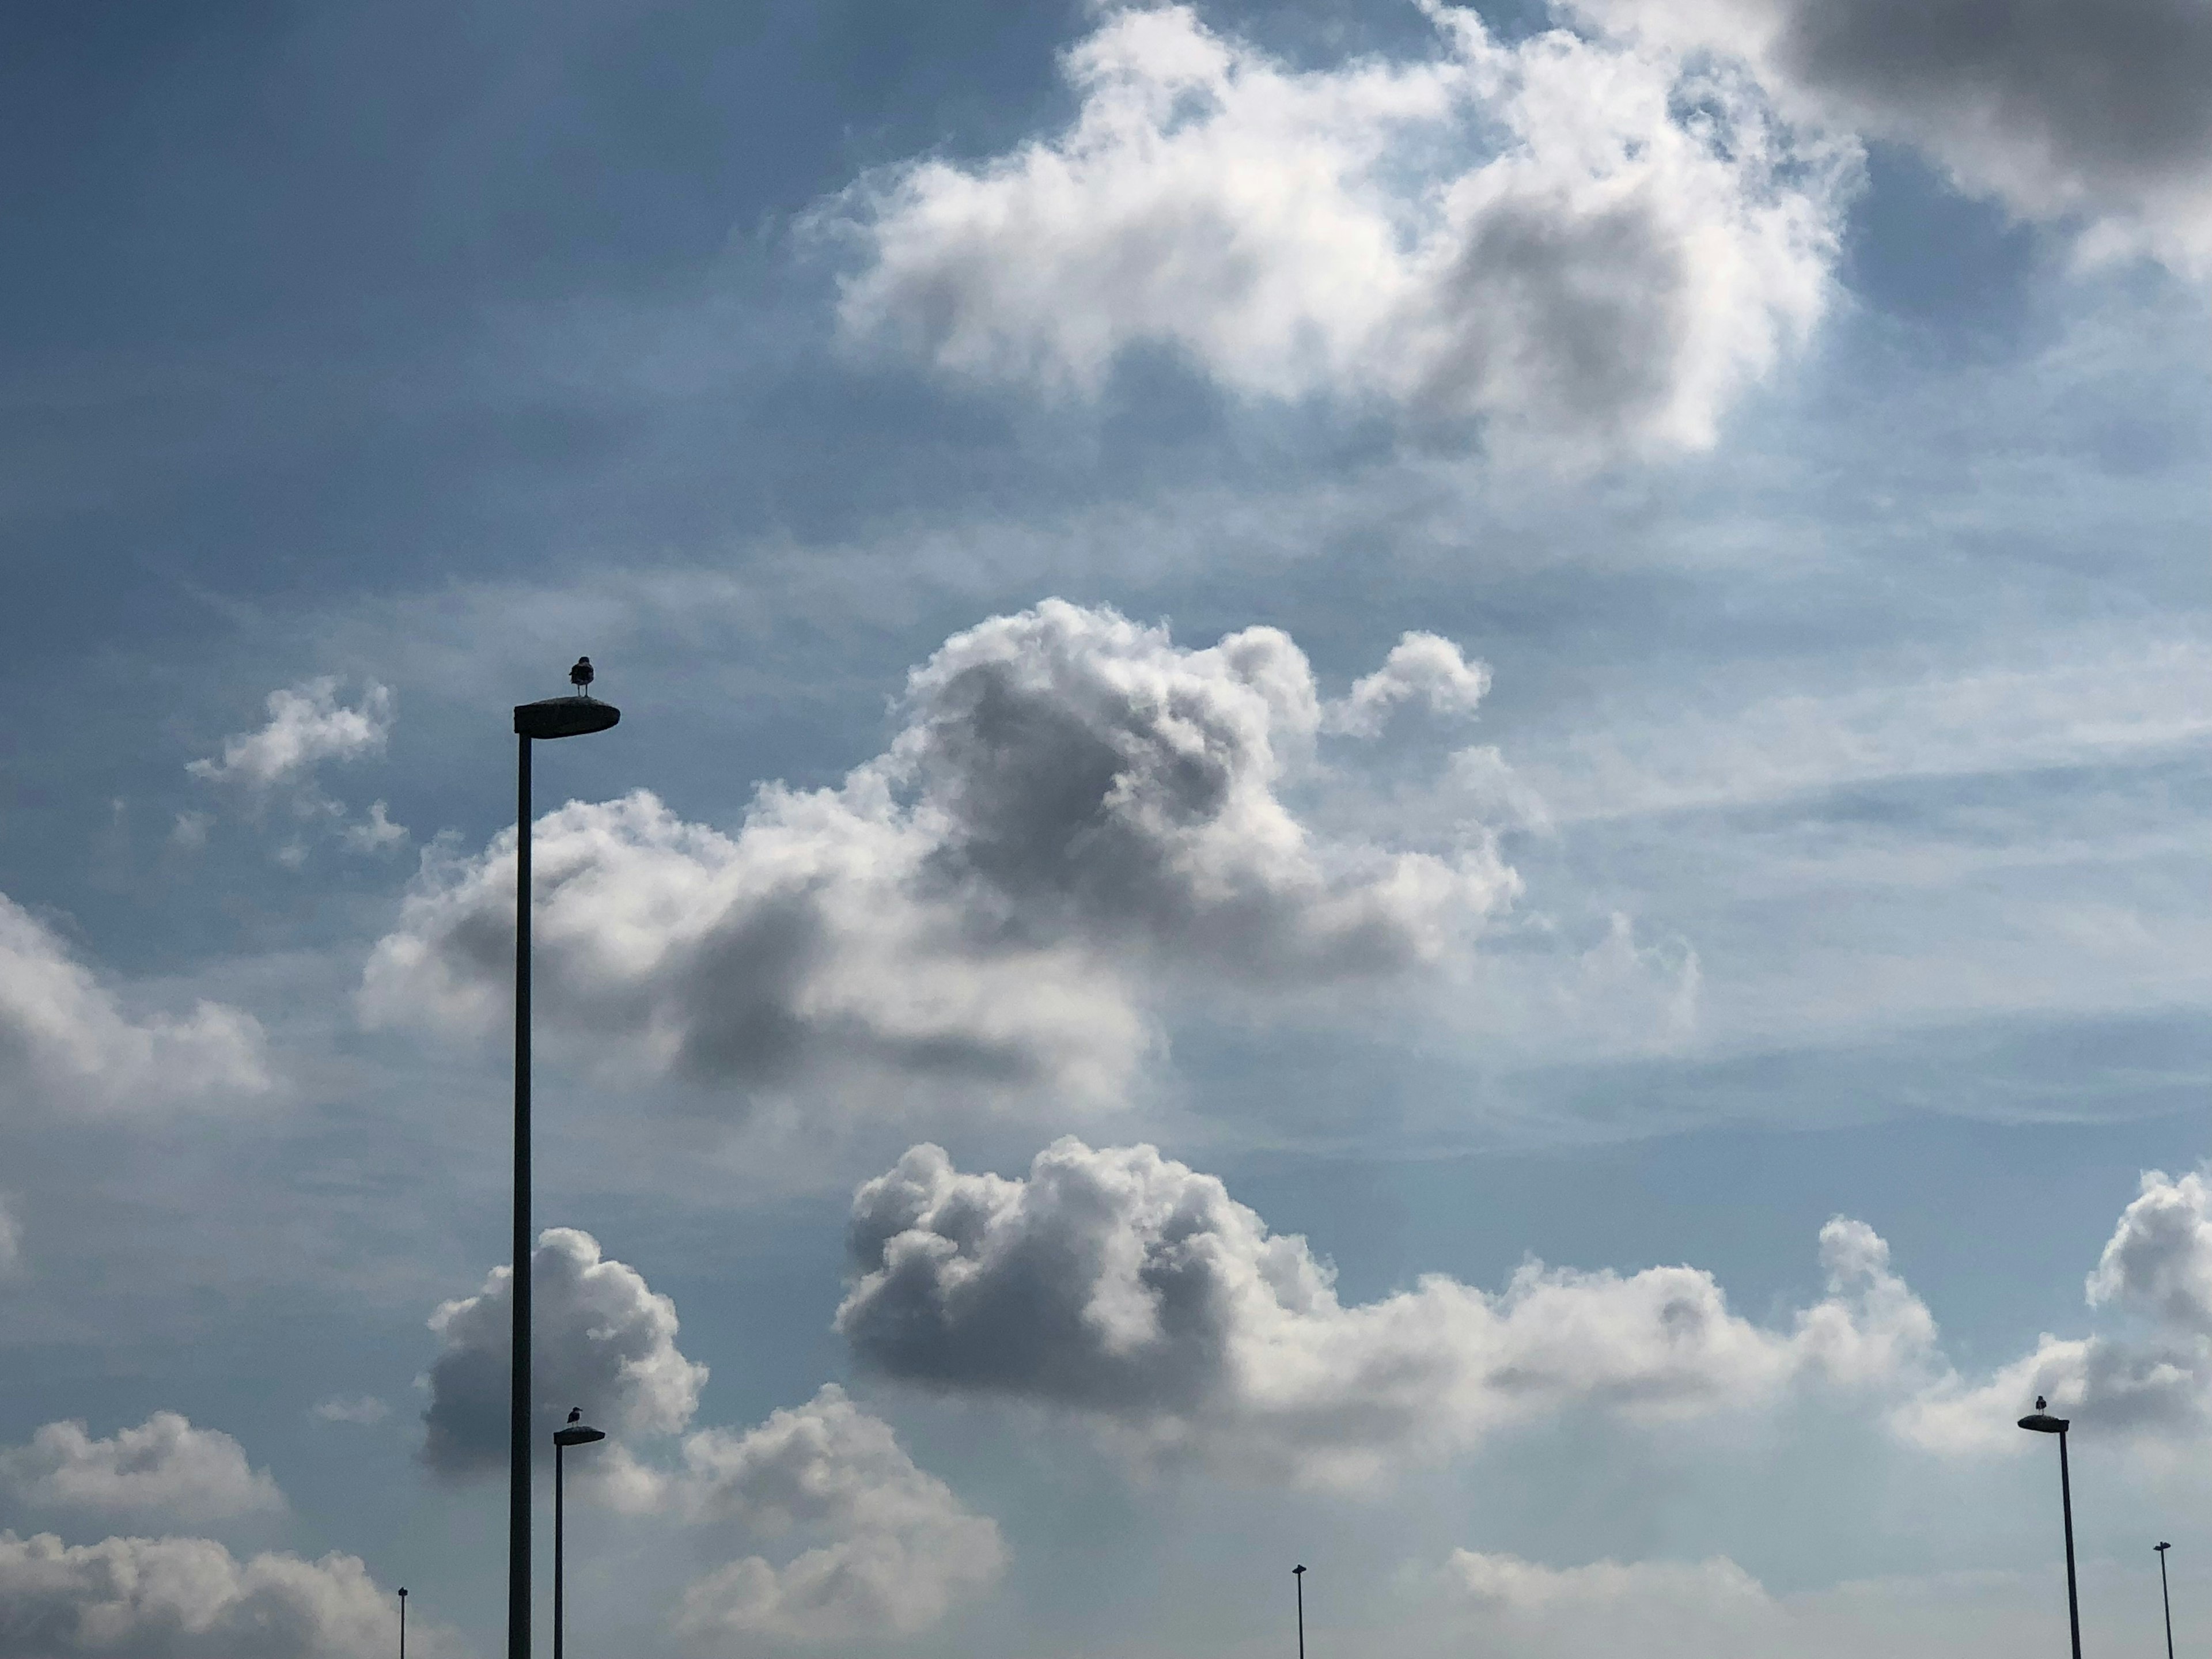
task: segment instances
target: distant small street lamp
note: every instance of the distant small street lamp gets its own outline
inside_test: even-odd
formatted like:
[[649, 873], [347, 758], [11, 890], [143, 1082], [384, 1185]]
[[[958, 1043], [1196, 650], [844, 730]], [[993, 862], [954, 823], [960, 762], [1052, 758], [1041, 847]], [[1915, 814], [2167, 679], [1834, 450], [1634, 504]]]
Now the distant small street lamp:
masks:
[[586, 656], [569, 671], [575, 694], [514, 707], [513, 714], [518, 741], [517, 908], [515, 947], [514, 1169], [510, 1378], [510, 1456], [507, 1659], [532, 1659], [532, 1091], [531, 1063], [532, 767], [532, 743], [607, 731], [619, 721], [619, 710], [587, 693], [596, 673]]
[[553, 1651], [553, 1659], [564, 1659], [564, 1460], [566, 1449], [605, 1440], [605, 1432], [580, 1424], [580, 1407], [572, 1408], [566, 1425], [553, 1435], [556, 1462]]
[[1293, 1573], [1297, 1593], [1297, 1618], [1298, 1659], [1304, 1659], [1305, 1652], [1303, 1613], [1303, 1577], [1307, 1570], [1303, 1564], [1294, 1566]]
[[2019, 1419], [2018, 1427], [2032, 1431], [2058, 1436], [2062, 1478], [2062, 1503], [2063, 1517], [2069, 1616], [2073, 1659], [2081, 1659], [2073, 1531], [2070, 1505], [2070, 1475], [2069, 1467], [2067, 1436], [2070, 1421], [2045, 1414], [2046, 1400], [2038, 1395], [2035, 1413]]
[[2173, 1659], [2173, 1650], [2169, 1593], [2167, 1585], [2166, 1553], [2172, 1545], [2162, 1540], [2154, 1547], [2159, 1560], [2161, 1581], [2161, 1596], [2169, 1659]]
[[399, 1614], [399, 1659], [406, 1659], [406, 1611], [408, 1591], [403, 1585], [398, 1591]]

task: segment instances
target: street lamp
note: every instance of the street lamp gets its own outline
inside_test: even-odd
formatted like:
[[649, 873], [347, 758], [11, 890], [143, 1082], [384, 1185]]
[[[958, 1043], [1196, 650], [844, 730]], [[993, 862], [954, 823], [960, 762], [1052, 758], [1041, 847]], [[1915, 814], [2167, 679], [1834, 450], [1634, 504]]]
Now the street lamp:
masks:
[[553, 1659], [563, 1659], [564, 1626], [564, 1459], [566, 1449], [592, 1443], [607, 1438], [603, 1431], [580, 1424], [580, 1407], [572, 1408], [566, 1425], [553, 1434], [556, 1464]]
[[2161, 1580], [2161, 1596], [2165, 1616], [2166, 1632], [2169, 1659], [2173, 1659], [2173, 1651], [2169, 1593], [2167, 1586], [2166, 1553], [2171, 1547], [2170, 1542], [2160, 1541], [2154, 1547], [2159, 1559]]
[[406, 1659], [406, 1609], [408, 1591], [403, 1585], [398, 1591], [399, 1611], [399, 1659]]
[[518, 883], [515, 957], [514, 1114], [510, 1424], [510, 1490], [507, 1659], [532, 1659], [531, 1633], [532, 1445], [531, 1031], [532, 770], [532, 742], [599, 732], [617, 724], [620, 711], [587, 694], [594, 672], [585, 657], [569, 672], [576, 694], [514, 707], [514, 727], [518, 738]]
[[1303, 1577], [1307, 1570], [1304, 1565], [1294, 1565], [1293, 1573], [1297, 1593], [1298, 1659], [1304, 1659], [1305, 1650], [1303, 1614]]
[[2073, 1659], [2081, 1659], [2073, 1533], [2070, 1504], [2070, 1475], [2069, 1468], [2067, 1437], [2070, 1420], [2045, 1414], [2046, 1400], [2038, 1395], [2035, 1413], [2019, 1419], [2018, 1427], [2032, 1431], [2057, 1435], [2059, 1441], [2069, 1618]]

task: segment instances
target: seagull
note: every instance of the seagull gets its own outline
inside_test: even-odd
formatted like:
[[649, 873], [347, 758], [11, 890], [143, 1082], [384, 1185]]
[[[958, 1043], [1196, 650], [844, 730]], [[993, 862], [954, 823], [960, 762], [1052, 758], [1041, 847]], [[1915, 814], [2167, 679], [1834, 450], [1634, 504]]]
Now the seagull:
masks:
[[2046, 1399], [2043, 1396], [2038, 1395], [2035, 1403], [2036, 1408], [2039, 1413], [2046, 1408]]
[[580, 1407], [573, 1407], [566, 1420], [572, 1425], [580, 1422], [581, 1414]]
[[569, 672], [569, 678], [580, 693], [586, 693], [596, 676], [589, 656], [581, 656]]

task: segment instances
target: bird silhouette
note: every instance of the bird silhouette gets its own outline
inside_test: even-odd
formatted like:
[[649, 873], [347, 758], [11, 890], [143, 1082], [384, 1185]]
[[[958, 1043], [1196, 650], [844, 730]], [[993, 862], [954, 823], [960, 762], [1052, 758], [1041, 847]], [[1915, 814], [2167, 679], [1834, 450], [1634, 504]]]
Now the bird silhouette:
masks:
[[595, 679], [595, 672], [588, 655], [580, 657], [569, 672], [569, 678], [580, 692], [585, 692]]
[[2039, 1412], [2046, 1409], [2046, 1399], [2043, 1396], [2038, 1395], [2035, 1402], [2036, 1409]]
[[572, 1408], [568, 1416], [567, 1421], [570, 1424], [574, 1424], [580, 1421], [581, 1414], [580, 1407]]

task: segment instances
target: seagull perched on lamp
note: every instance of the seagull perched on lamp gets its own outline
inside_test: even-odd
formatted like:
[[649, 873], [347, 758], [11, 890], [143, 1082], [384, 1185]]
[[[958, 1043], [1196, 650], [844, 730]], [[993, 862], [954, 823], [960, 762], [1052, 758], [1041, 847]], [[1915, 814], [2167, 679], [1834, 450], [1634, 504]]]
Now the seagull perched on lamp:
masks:
[[588, 655], [580, 657], [569, 672], [569, 678], [579, 695], [589, 695], [588, 689], [595, 678], [595, 672]]

